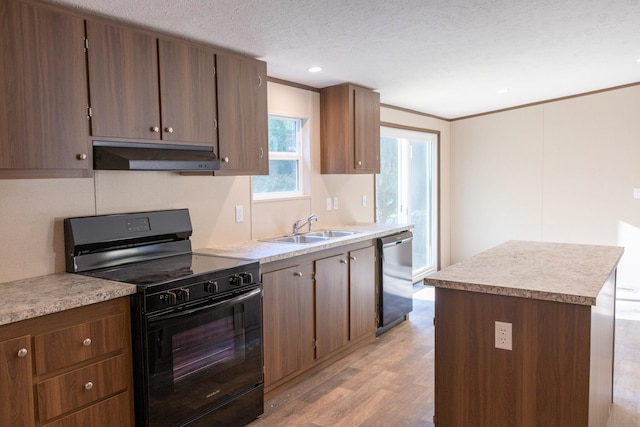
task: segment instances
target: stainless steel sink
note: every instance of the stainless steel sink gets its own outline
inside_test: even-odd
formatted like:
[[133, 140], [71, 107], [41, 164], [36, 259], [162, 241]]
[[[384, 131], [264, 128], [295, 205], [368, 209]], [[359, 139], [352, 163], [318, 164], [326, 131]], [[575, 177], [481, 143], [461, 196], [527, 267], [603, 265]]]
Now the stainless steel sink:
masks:
[[266, 242], [283, 243], [306, 244], [316, 243], [330, 240], [330, 239], [348, 236], [358, 233], [353, 231], [339, 230], [321, 230], [323, 231], [318, 231], [301, 234], [263, 239], [261, 240]]
[[331, 238], [343, 237], [352, 235], [358, 233], [354, 231], [338, 230], [322, 230], [324, 231], [319, 231], [307, 233], [306, 235], [309, 236], [317, 236]]
[[282, 243], [288, 243], [303, 244], [316, 243], [328, 240], [328, 237], [307, 235], [295, 235], [291, 236], [286, 236], [275, 238], [267, 239], [263, 240], [269, 242]]

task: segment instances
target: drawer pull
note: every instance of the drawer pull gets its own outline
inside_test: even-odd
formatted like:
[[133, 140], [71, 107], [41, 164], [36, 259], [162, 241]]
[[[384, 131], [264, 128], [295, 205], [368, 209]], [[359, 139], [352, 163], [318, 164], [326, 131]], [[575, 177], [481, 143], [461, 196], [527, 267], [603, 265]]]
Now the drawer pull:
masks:
[[23, 358], [27, 356], [28, 352], [29, 351], [25, 348], [21, 348], [17, 353], [17, 356], [21, 358]]
[[87, 347], [91, 345], [92, 341], [90, 338], [87, 338], [83, 340], [83, 346]]
[[87, 390], [91, 390], [93, 388], [94, 384], [90, 381], [88, 382], [84, 385], [85, 390], [86, 389]]

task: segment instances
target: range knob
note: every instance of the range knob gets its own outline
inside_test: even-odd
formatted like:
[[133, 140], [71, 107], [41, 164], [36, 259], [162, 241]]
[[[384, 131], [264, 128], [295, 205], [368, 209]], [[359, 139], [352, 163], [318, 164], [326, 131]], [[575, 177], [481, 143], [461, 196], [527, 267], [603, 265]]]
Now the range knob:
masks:
[[206, 283], [205, 284], [205, 292], [210, 293], [216, 293], [218, 290], [218, 282], [213, 280], [211, 280]]
[[190, 297], [190, 290], [188, 289], [186, 289], [182, 288], [184, 289], [179, 289], [177, 292], [177, 299], [184, 302], [189, 301]]
[[240, 286], [244, 285], [244, 281], [242, 276], [241, 274], [237, 274], [232, 276], [229, 278], [229, 281], [231, 285], [240, 287]]
[[177, 297], [176, 293], [170, 291], [160, 295], [160, 299], [164, 301], [166, 305], [173, 305], [177, 303]]

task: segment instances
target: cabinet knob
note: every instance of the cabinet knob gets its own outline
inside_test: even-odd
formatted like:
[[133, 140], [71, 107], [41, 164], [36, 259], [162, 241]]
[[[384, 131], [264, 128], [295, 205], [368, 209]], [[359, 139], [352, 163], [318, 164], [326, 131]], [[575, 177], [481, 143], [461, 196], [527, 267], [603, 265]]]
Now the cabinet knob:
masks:
[[293, 274], [298, 277], [302, 277], [303, 276], [302, 272], [297, 272]]
[[94, 386], [94, 384], [91, 381], [87, 382], [84, 386], [85, 390], [91, 390]]
[[150, 128], [151, 132], [157, 133], [160, 132], [160, 128], [157, 126], [153, 126], [151, 127]]
[[350, 259], [354, 261], [358, 260], [357, 259], [356, 256], [351, 256]]
[[228, 163], [229, 161], [229, 157], [225, 157], [222, 159], [224, 163]]
[[87, 158], [87, 154], [83, 153], [79, 153], [76, 155], [76, 159], [79, 160], [86, 160]]
[[25, 348], [21, 348], [17, 353], [17, 356], [21, 358], [23, 358], [27, 356], [28, 352], [29, 351]]
[[83, 340], [83, 346], [87, 347], [91, 345], [92, 341], [90, 338], [87, 338]]
[[340, 263], [345, 264], [347, 263], [347, 260], [343, 259], [340, 259]]
[[359, 167], [360, 166], [362, 165], [362, 161], [359, 161], [357, 162]]
[[174, 131], [172, 127], [166, 127], [165, 126], [164, 131], [168, 133], [173, 133], [173, 131]]

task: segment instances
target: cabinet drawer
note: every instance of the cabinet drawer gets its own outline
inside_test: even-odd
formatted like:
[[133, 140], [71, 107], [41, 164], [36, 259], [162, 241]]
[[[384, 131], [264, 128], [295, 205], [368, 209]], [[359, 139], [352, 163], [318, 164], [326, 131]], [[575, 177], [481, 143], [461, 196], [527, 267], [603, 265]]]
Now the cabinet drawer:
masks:
[[127, 377], [128, 371], [124, 355], [120, 355], [101, 362], [90, 365], [50, 379], [37, 385], [38, 406], [39, 418], [42, 422], [110, 395], [126, 389], [128, 385]]
[[124, 314], [120, 314], [39, 335], [34, 336], [35, 350], [36, 372], [42, 374], [52, 371], [120, 349], [124, 347], [128, 329]]
[[109, 426], [128, 427], [132, 425], [131, 420], [131, 410], [129, 392], [124, 392], [101, 402], [79, 411], [46, 425], [46, 427], [75, 427], [79, 426], [104, 427]]

